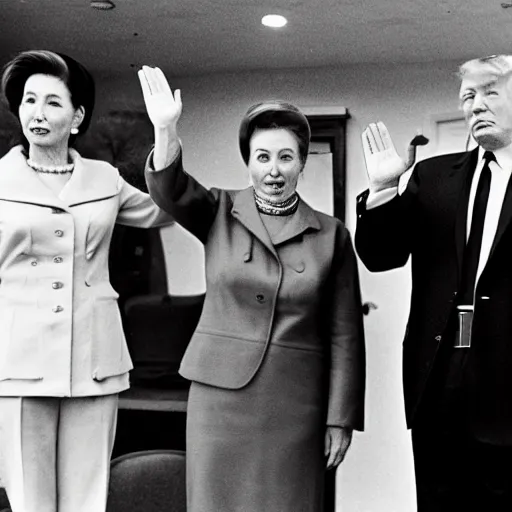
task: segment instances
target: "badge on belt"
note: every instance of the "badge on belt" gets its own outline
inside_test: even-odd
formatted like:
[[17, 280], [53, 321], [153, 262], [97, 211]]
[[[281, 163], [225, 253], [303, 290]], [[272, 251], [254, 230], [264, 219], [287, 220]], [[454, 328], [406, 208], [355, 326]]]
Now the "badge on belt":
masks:
[[462, 305], [457, 307], [458, 324], [455, 339], [454, 348], [469, 348], [471, 345], [471, 335], [473, 315], [473, 306]]

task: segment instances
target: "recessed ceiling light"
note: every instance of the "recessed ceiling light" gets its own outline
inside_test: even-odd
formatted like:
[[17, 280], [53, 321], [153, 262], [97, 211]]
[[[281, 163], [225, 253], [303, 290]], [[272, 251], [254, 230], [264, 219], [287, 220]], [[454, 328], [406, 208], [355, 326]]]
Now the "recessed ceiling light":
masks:
[[114, 3], [110, 0], [91, 0], [90, 5], [91, 8], [99, 10], [111, 10], [115, 8], [116, 7]]
[[261, 21], [262, 24], [268, 27], [275, 28], [280, 28], [284, 27], [287, 23], [287, 19], [283, 16], [275, 14], [270, 14], [263, 16], [263, 17]]

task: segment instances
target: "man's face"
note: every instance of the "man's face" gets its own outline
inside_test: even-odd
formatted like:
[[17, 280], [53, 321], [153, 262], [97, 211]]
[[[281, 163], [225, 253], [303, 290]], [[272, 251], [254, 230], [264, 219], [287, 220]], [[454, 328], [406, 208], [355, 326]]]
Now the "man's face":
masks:
[[479, 145], [489, 151], [509, 146], [512, 142], [512, 78], [510, 73], [504, 76], [499, 76], [492, 67], [485, 66], [473, 72], [467, 72], [463, 77], [460, 90], [460, 98], [462, 107], [470, 132]]

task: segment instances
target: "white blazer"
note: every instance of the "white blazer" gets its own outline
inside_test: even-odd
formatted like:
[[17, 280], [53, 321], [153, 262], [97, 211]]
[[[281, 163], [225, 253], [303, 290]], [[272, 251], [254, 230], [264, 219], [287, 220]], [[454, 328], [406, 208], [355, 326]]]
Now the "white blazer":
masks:
[[118, 295], [109, 283], [108, 252], [115, 223], [146, 228], [172, 223], [171, 217], [159, 209], [147, 195], [127, 183], [111, 165], [105, 162], [81, 158], [78, 152], [71, 150], [75, 165], [73, 174], [58, 196], [46, 186], [26, 163], [21, 146], [17, 146], [0, 160], [0, 396], [93, 396], [119, 392], [129, 386], [128, 372], [133, 367], [125, 341], [117, 301]]

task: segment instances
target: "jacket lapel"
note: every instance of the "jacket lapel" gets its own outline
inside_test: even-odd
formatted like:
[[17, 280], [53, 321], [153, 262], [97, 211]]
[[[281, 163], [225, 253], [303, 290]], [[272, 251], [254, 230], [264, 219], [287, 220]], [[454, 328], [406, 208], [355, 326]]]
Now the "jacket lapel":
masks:
[[460, 159], [454, 164], [450, 174], [452, 188], [459, 191], [457, 202], [457, 206], [455, 226], [455, 238], [458, 267], [458, 272], [459, 280], [462, 269], [464, 251], [466, 244], [467, 218], [469, 199], [473, 174], [477, 164], [478, 156], [478, 147], [471, 152], [464, 153]]
[[35, 172], [27, 165], [26, 160], [22, 153], [22, 146], [16, 146], [9, 151], [0, 161], [0, 200], [25, 203], [66, 209], [66, 204], [38, 178]]
[[320, 230], [321, 226], [319, 221], [313, 209], [300, 198], [297, 210], [290, 221], [279, 234], [274, 241], [274, 245], [276, 246], [294, 238], [302, 234], [309, 229]]
[[489, 256], [488, 261], [489, 261], [493, 253], [503, 234], [508, 227], [512, 219], [512, 178], [510, 178], [507, 187], [499, 219], [496, 233], [493, 242]]
[[84, 159], [75, 151], [70, 148], [70, 152], [75, 163], [74, 171], [72, 176], [61, 192], [60, 196], [63, 201], [70, 206], [74, 206], [85, 203], [97, 201], [115, 196], [119, 191], [118, 183], [119, 177], [110, 164], [94, 160]]
[[75, 150], [70, 150], [75, 166], [73, 174], [62, 190], [61, 194], [57, 195], [40, 180], [37, 175], [27, 164], [20, 145], [11, 149], [0, 161], [0, 200], [12, 201], [51, 207], [67, 210], [70, 206], [99, 200], [114, 196], [119, 192], [118, 182], [119, 176], [108, 163], [83, 159]]
[[257, 209], [253, 195], [253, 188], [249, 187], [237, 193], [234, 199], [233, 206], [231, 211], [232, 215], [236, 218], [259, 240], [278, 258], [277, 253], [268, 233], [264, 226]]
[[253, 193], [253, 188], [250, 187], [239, 192], [235, 197], [231, 213], [236, 218], [278, 258], [275, 246], [283, 243], [301, 234], [309, 229], [313, 229], [320, 230], [321, 226], [314, 210], [300, 198], [297, 210], [290, 221], [279, 235], [273, 244], [267, 231], [262, 221], [254, 200]]

